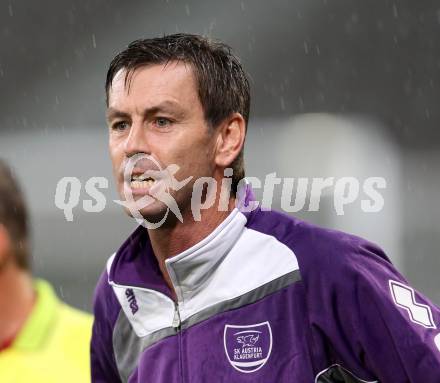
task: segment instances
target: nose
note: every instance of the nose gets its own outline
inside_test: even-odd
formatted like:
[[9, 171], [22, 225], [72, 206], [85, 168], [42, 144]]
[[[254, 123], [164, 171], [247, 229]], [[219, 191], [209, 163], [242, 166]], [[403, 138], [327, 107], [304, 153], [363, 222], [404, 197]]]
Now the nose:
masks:
[[150, 150], [148, 142], [147, 131], [141, 122], [133, 122], [128, 136], [127, 137], [124, 146], [124, 151], [127, 158], [131, 157], [139, 153], [150, 154]]

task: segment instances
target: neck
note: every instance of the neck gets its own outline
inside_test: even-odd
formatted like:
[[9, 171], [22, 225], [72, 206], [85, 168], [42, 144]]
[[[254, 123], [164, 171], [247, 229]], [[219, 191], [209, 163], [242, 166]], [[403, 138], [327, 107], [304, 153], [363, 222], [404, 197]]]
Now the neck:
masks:
[[166, 269], [165, 264], [166, 259], [170, 258], [186, 250], [195, 245], [205, 238], [217, 228], [227, 217], [235, 207], [235, 198], [230, 198], [229, 205], [227, 211], [219, 211], [217, 202], [212, 208], [201, 211], [201, 217], [200, 221], [195, 221], [191, 213], [184, 217], [183, 221], [171, 226], [167, 226], [154, 230], [149, 230], [149, 236], [153, 250], [163, 276], [173, 294], [174, 298], [176, 297], [171, 280]]
[[32, 284], [32, 279], [29, 273], [23, 270], [19, 269], [16, 265], [11, 263], [3, 268], [0, 274], [0, 344], [15, 338], [18, 334], [32, 310], [35, 299], [35, 293]]

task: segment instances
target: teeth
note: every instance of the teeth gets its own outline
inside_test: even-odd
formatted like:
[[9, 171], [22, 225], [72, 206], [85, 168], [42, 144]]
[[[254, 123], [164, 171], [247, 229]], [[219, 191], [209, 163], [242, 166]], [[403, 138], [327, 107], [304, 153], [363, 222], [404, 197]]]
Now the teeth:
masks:
[[138, 180], [131, 181], [130, 185], [132, 189], [138, 189], [151, 187], [155, 182], [154, 180], [150, 179], [146, 181], [136, 181]]
[[143, 175], [132, 175], [131, 179], [133, 180], [131, 181], [150, 181], [150, 180], [154, 182], [154, 179], [150, 177]]

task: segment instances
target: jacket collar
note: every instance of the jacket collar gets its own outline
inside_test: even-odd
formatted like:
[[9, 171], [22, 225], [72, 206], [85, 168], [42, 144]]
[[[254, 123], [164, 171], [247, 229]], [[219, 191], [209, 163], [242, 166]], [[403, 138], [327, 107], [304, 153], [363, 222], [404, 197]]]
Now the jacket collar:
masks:
[[179, 301], [185, 301], [189, 299], [203, 288], [203, 283], [210, 278], [242, 234], [247, 221], [245, 216], [235, 208], [224, 221], [212, 232], [204, 239], [196, 245], [177, 255], [166, 260], [165, 263]]
[[[205, 238], [194, 246], [175, 256], [166, 260], [166, 266], [179, 301], [187, 299], [198, 290], [203, 283], [215, 270], [241, 235], [251, 215], [255, 213], [244, 213], [240, 211], [245, 209], [254, 198], [251, 188], [247, 184], [239, 198], [240, 203], [218, 227]], [[109, 281], [114, 284], [128, 287], [155, 290], [171, 298], [171, 292], [163, 277], [153, 252], [147, 230], [143, 226], [139, 226], [118, 250], [109, 269]]]

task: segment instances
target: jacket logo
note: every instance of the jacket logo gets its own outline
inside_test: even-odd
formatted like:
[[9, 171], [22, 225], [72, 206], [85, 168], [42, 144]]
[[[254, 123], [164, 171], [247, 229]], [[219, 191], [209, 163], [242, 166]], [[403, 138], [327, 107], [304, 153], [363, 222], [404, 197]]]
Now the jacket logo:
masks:
[[126, 289], [125, 294], [129, 303], [129, 306], [133, 315], [139, 310], [134, 292], [133, 293], [133, 289], [129, 288], [130, 289]]
[[259, 338], [259, 334], [255, 335], [251, 334], [251, 335], [242, 336], [238, 336], [237, 338], [237, 342], [243, 345], [241, 346], [243, 347], [254, 347], [257, 342]]
[[394, 302], [397, 306], [406, 310], [408, 314], [411, 321], [426, 328], [436, 328], [433, 318], [431, 308], [427, 305], [417, 302], [416, 299], [414, 289], [410, 287], [399, 282], [393, 280], [389, 280], [389, 285], [390, 289]]
[[224, 330], [224, 344], [225, 352], [229, 362], [234, 369], [243, 373], [252, 373], [262, 368], [266, 363], [270, 356], [272, 348], [272, 333], [269, 321], [251, 325], [232, 325], [226, 324]]

